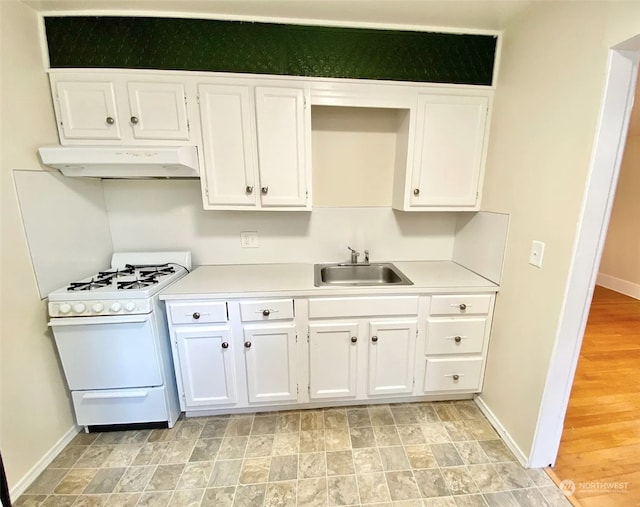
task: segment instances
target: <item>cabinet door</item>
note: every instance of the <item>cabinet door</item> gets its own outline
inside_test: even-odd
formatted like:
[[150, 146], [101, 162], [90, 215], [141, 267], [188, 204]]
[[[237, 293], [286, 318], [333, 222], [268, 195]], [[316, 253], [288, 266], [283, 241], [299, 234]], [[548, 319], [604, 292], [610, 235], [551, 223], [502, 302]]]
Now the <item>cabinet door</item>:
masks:
[[252, 119], [249, 86], [200, 85], [199, 91], [200, 112], [204, 152], [206, 188], [205, 200], [210, 205], [229, 205], [255, 207], [258, 201], [259, 189], [256, 184], [255, 146]]
[[61, 141], [64, 145], [65, 139], [94, 139], [117, 140], [122, 139], [122, 127], [118, 118], [114, 83], [109, 81], [92, 82], [88, 81], [58, 81], [53, 84], [58, 103]]
[[311, 399], [325, 399], [353, 398], [356, 397], [358, 322], [310, 322], [309, 327], [309, 395]]
[[233, 345], [229, 326], [197, 326], [181, 328], [175, 328], [175, 337], [177, 341], [179, 357], [178, 365], [183, 387], [185, 408], [194, 407], [222, 405], [228, 405], [236, 402], [236, 377], [233, 356]]
[[368, 395], [409, 394], [413, 392], [415, 347], [417, 332], [417, 320], [413, 319], [401, 320], [371, 321], [369, 327], [369, 348]]
[[186, 93], [182, 83], [143, 82], [128, 82], [127, 86], [129, 101], [130, 117], [126, 119], [129, 123], [133, 131], [133, 138], [138, 139], [177, 140], [189, 140], [189, 131], [186, 106]]
[[249, 401], [255, 403], [282, 401], [297, 401], [298, 396], [297, 375], [297, 344], [294, 323], [282, 325], [244, 325], [244, 344]]
[[261, 201], [262, 207], [310, 207], [307, 197], [308, 174], [307, 151], [311, 149], [307, 144], [310, 137], [310, 113], [305, 106], [306, 100], [306, 89], [300, 88], [255, 87], [256, 114]]
[[488, 104], [488, 98], [480, 96], [432, 95], [419, 95], [418, 100], [418, 110], [416, 126], [416, 137], [410, 203], [411, 207], [432, 206], [471, 208], [477, 206], [480, 177], [482, 172], [485, 132]]

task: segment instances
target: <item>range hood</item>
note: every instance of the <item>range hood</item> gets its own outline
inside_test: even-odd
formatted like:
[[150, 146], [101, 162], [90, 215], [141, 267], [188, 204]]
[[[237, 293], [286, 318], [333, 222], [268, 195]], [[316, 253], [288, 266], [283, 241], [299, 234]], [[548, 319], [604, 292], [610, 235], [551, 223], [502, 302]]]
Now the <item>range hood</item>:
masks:
[[107, 178], [138, 178], [199, 177], [199, 171], [197, 151], [196, 146], [134, 147], [110, 146], [45, 146], [38, 149], [43, 164], [60, 170], [64, 175], [77, 177], [84, 176]]

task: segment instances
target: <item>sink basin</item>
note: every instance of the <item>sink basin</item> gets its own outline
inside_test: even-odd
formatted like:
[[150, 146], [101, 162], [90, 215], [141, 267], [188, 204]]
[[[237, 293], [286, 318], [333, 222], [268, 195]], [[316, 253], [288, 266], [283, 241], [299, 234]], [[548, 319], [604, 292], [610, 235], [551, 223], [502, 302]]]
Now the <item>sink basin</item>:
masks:
[[372, 263], [370, 264], [316, 264], [314, 271], [314, 282], [315, 286], [335, 285], [350, 286], [374, 286], [397, 285], [414, 285], [396, 266], [391, 263]]

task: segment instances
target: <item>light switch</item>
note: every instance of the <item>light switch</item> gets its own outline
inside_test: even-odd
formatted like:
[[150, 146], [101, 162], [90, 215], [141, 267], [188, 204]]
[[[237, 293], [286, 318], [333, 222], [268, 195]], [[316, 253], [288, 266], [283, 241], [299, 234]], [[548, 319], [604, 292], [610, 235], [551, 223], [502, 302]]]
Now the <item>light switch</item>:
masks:
[[241, 244], [242, 248], [258, 248], [258, 235], [256, 231], [244, 231], [240, 232]]
[[544, 242], [534, 240], [532, 242], [530, 254], [529, 263], [537, 267], [541, 267], [542, 263], [545, 246]]

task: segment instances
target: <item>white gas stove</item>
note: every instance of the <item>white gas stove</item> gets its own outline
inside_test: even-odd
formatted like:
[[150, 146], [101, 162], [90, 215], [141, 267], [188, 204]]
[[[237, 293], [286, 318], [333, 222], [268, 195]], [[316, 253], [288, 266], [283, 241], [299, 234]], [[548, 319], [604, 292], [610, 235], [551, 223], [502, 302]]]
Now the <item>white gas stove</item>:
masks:
[[159, 299], [160, 291], [187, 274], [191, 266], [191, 252], [113, 253], [111, 268], [61, 288], [49, 294], [49, 325], [52, 329], [67, 383], [71, 393], [78, 424], [84, 426], [87, 431], [116, 425], [166, 422], [170, 428], [174, 425], [180, 413], [164, 305]]
[[186, 274], [191, 266], [190, 252], [152, 252], [150, 253], [113, 253], [111, 268], [99, 272], [94, 275], [75, 282], [50, 293], [48, 309], [50, 317], [92, 316], [147, 314], [152, 311], [152, 297], [166, 287]]

